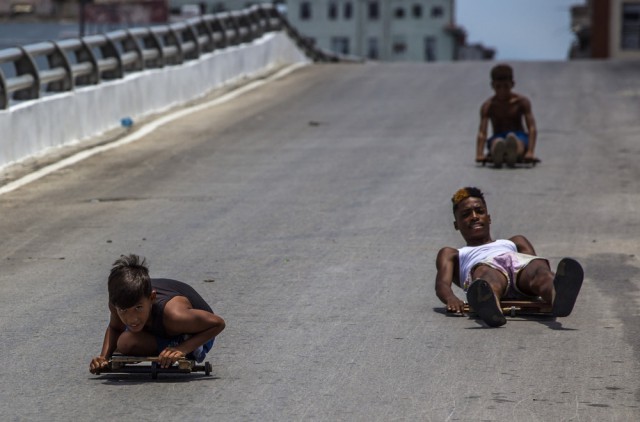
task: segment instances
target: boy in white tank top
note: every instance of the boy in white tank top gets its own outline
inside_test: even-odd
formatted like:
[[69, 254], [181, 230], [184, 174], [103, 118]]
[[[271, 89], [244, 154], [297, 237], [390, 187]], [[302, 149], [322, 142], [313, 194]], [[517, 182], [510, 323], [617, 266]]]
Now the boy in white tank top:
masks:
[[464, 302], [453, 293], [452, 287], [454, 283], [466, 291], [468, 302], [486, 324], [493, 327], [504, 325], [506, 321], [499, 305], [499, 299], [534, 298], [539, 297], [552, 305], [552, 311], [555, 316], [561, 317], [568, 316], [574, 307], [583, 279], [583, 270], [578, 262], [570, 258], [561, 259], [555, 274], [551, 271], [548, 260], [538, 256], [530, 242], [523, 236], [519, 235], [506, 239], [493, 240], [490, 233], [491, 220], [483, 194], [478, 188], [466, 187], [457, 191], [452, 198], [454, 217], [454, 226], [462, 235], [466, 242], [466, 246], [459, 249], [445, 247], [439, 251], [436, 261], [437, 272], [435, 286], [437, 296], [447, 306], [447, 310], [459, 313], [463, 312]]

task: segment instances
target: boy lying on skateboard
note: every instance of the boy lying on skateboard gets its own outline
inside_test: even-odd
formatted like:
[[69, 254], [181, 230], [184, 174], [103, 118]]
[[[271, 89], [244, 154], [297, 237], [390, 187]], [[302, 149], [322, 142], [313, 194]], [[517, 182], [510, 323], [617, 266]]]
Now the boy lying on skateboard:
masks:
[[443, 248], [439, 251], [436, 262], [437, 270], [435, 289], [438, 297], [447, 307], [450, 312], [463, 313], [464, 303], [453, 293], [452, 284], [454, 283], [466, 292], [469, 305], [488, 326], [495, 327], [503, 325], [507, 322], [500, 306], [500, 299], [535, 299], [540, 298], [551, 305], [553, 315], [559, 317], [569, 316], [573, 308], [583, 282], [583, 270], [578, 262], [569, 258], [562, 259], [555, 274], [551, 270], [547, 259], [537, 256], [533, 247], [524, 236], [519, 235], [506, 239], [493, 240], [490, 233], [491, 220], [483, 194], [478, 188], [466, 187], [457, 191], [452, 198], [455, 230], [459, 230], [467, 245], [459, 249], [448, 247]]
[[201, 296], [190, 286], [179, 281], [167, 279], [151, 279], [144, 259], [140, 259], [137, 255], [123, 256], [113, 264], [108, 280], [110, 319], [105, 335], [101, 355], [93, 358], [90, 364], [90, 371], [94, 374], [107, 367], [109, 359], [115, 351], [124, 355], [143, 356], [159, 356], [159, 366], [165, 369], [181, 358], [193, 359], [201, 363], [213, 345], [214, 339], [225, 327], [225, 321], [215, 314]]
[[[508, 65], [502, 64], [491, 68], [491, 85], [495, 94], [482, 104], [480, 114], [480, 124], [477, 137], [476, 162], [485, 163], [490, 155], [495, 167], [500, 168], [504, 162], [510, 167], [514, 167], [517, 162], [537, 162], [534, 154], [537, 136], [536, 126], [530, 101], [527, 97], [511, 91], [515, 84], [513, 77], [513, 69]], [[492, 126], [493, 135], [487, 139], [487, 132], [489, 120]], [[483, 153], [486, 142], [488, 153], [488, 157]], [[523, 123], [523, 119], [526, 126], [526, 132]]]

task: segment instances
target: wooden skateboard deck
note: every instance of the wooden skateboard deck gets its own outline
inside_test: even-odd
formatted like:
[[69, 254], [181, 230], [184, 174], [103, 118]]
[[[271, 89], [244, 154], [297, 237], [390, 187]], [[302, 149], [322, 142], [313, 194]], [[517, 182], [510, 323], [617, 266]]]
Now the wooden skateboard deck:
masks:
[[[541, 160], [537, 158], [532, 159], [534, 160], [520, 161], [516, 162], [516, 167], [535, 167], [536, 165], [537, 164], [541, 162]], [[492, 157], [489, 155], [484, 157], [484, 159], [480, 162], [484, 168], [487, 164], [492, 164], [493, 162]]]
[[[552, 306], [545, 302], [539, 301], [517, 300], [502, 300], [500, 305], [505, 316], [509, 316], [514, 317], [520, 315], [552, 316]], [[473, 314], [474, 312], [467, 302], [465, 303], [463, 312]], [[453, 312], [449, 311], [447, 312], [451, 313]]]
[[167, 368], [160, 367], [158, 356], [153, 357], [135, 356], [113, 355], [109, 361], [108, 366], [99, 370], [96, 375], [104, 373], [150, 373], [153, 379], [157, 379], [158, 374], [163, 373], [181, 373], [186, 374], [194, 372], [204, 372], [205, 375], [210, 375], [212, 367], [208, 361], [198, 365], [195, 360], [183, 358], [178, 360], [174, 364]]

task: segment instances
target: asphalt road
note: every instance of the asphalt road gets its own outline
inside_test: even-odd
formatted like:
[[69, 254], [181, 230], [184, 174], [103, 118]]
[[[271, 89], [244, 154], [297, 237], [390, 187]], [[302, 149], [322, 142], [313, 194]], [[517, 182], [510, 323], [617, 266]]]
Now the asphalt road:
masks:
[[[640, 152], [640, 63], [602, 62], [515, 63], [516, 90], [531, 97], [539, 129], [539, 167], [514, 170], [484, 168], [472, 162], [480, 102], [490, 95], [488, 63], [327, 65], [309, 66], [229, 102], [169, 124], [133, 144], [101, 153], [0, 197], [2, 270], [0, 274], [0, 396], [3, 420], [40, 420], [393, 421], [628, 421], [640, 419], [640, 337], [638, 260]], [[476, 185], [485, 190], [496, 238], [524, 234], [554, 266], [563, 255], [582, 261], [587, 277], [573, 315], [560, 319], [510, 319], [504, 328], [486, 329], [475, 319], [445, 316], [433, 290], [436, 252], [443, 246], [462, 246], [462, 237], [453, 229], [450, 196], [463, 185]], [[112, 262], [122, 253], [137, 253], [149, 259], [152, 276], [176, 278], [191, 283], [228, 323], [209, 356], [213, 376], [120, 377], [90, 375], [88, 361], [99, 352], [107, 319], [106, 277]]]

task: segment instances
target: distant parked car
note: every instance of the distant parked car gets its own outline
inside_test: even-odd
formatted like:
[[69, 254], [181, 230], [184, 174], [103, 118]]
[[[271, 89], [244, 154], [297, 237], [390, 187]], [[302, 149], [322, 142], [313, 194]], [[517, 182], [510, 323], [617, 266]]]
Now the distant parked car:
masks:
[[28, 2], [20, 2], [18, 3], [12, 3], [10, 8], [10, 12], [11, 16], [26, 15], [35, 13], [35, 4]]

